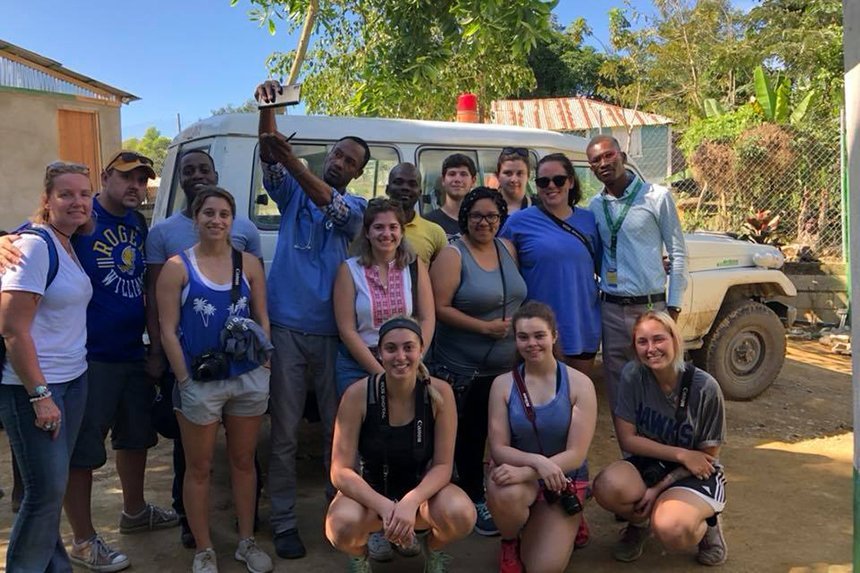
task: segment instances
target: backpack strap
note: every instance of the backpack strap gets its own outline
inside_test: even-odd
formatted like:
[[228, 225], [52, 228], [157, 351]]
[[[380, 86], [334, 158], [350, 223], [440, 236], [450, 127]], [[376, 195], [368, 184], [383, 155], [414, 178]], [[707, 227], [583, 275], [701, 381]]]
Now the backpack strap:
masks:
[[32, 227], [19, 231], [18, 234], [28, 234], [38, 236], [46, 243], [49, 257], [49, 266], [46, 281], [45, 289], [47, 290], [55, 279], [59, 269], [59, 257], [54, 240], [50, 233], [45, 229], [38, 227]]
[[137, 222], [138, 231], [142, 234], [142, 243], [145, 244], [148, 234], [148, 225], [145, 217], [139, 210], [135, 209], [131, 211], [134, 215]]
[[415, 260], [409, 263], [408, 267], [411, 281], [412, 299], [412, 317], [417, 316], [418, 312], [418, 257], [416, 256]]

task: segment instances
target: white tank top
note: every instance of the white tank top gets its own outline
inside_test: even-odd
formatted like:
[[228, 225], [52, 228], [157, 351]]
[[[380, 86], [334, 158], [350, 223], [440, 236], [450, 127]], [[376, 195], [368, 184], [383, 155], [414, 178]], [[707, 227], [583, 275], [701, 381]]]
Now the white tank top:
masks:
[[393, 261], [389, 263], [387, 285], [382, 285], [377, 266], [365, 267], [360, 264], [356, 256], [346, 261], [354, 283], [356, 295], [355, 300], [356, 324], [358, 333], [364, 343], [369, 347], [378, 346], [379, 329], [386, 320], [399, 315], [413, 316], [412, 305], [412, 282], [408, 267], [399, 269]]

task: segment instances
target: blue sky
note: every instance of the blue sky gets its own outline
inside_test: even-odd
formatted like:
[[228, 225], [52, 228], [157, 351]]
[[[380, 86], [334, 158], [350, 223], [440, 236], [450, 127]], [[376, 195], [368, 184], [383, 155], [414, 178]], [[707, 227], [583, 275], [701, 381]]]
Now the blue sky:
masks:
[[[165, 135], [172, 137], [177, 133], [177, 113], [184, 127], [201, 118], [209, 116], [211, 110], [227, 104], [240, 104], [250, 97], [256, 84], [266, 77], [265, 59], [275, 50], [287, 51], [295, 46], [295, 35], [290, 36], [282, 26], [274, 37], [250, 21], [246, 15], [251, 3], [242, 0], [231, 9], [229, 0], [153, 0], [143, 3], [95, 0], [65, 2], [54, 0], [0, 0], [0, 39], [61, 62], [66, 67], [134, 94], [142, 99], [122, 108], [122, 138], [139, 136], [153, 124]], [[554, 12], [563, 25], [580, 16], [585, 17], [597, 37], [606, 41], [607, 10], [615, 6], [623, 6], [623, 0], [560, 0]], [[634, 0], [633, 5], [646, 10], [651, 3], [644, 0]], [[749, 5], [750, 0], [734, 4]]]

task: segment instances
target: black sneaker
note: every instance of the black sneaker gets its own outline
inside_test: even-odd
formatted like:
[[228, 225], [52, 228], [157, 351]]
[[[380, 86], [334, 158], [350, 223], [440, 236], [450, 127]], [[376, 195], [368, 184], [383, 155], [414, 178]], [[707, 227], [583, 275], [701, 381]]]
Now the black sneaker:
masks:
[[191, 531], [186, 516], [180, 516], [180, 537], [182, 546], [189, 549], [194, 549], [197, 547], [195, 538]]
[[492, 516], [485, 501], [475, 503], [477, 518], [474, 527], [475, 532], [484, 536], [494, 536], [499, 535], [499, 531], [495, 524]]
[[280, 558], [287, 559], [298, 559], [306, 556], [306, 549], [300, 537], [297, 529], [294, 528], [275, 535], [273, 540], [277, 554]]

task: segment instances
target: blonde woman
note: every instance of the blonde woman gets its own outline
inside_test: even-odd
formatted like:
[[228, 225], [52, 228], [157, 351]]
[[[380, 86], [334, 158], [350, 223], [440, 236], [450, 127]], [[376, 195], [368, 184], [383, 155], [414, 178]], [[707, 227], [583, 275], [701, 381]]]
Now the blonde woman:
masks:
[[87, 392], [86, 333], [86, 310], [92, 294], [91, 283], [72, 249], [71, 236], [90, 221], [93, 196], [88, 167], [79, 164], [56, 162], [47, 166], [40, 208], [33, 221], [35, 229], [30, 233], [22, 233], [14, 243], [21, 253], [20, 263], [6, 268], [0, 289], [0, 329], [6, 351], [0, 387], [0, 415], [24, 481], [24, 496], [9, 538], [6, 568], [7, 572], [54, 571], [71, 571], [71, 564], [59, 533], [60, 517], [69, 471], [69, 464], [85, 409]]
[[697, 561], [705, 566], [725, 563], [727, 551], [718, 518], [725, 505], [725, 477], [719, 459], [720, 446], [725, 440], [725, 418], [723, 397], [717, 381], [705, 371], [683, 363], [683, 346], [678, 326], [666, 312], [648, 311], [638, 319], [633, 330], [633, 343], [637, 360], [629, 362], [622, 371], [614, 413], [615, 429], [621, 449], [633, 455], [623, 460], [612, 463], [594, 479], [594, 496], [602, 507], [627, 519], [629, 523], [612, 553], [616, 560], [627, 562], [641, 557], [649, 530], [667, 550], [680, 551], [698, 547]]

